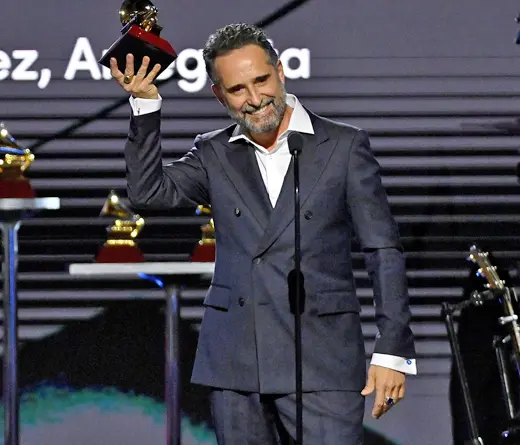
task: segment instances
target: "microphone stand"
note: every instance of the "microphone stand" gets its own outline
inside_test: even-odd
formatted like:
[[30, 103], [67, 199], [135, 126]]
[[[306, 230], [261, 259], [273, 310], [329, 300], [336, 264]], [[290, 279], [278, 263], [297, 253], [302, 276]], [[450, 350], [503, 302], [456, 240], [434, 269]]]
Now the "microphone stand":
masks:
[[304, 301], [305, 297], [304, 284], [304, 279], [301, 269], [301, 244], [300, 221], [300, 196], [299, 155], [302, 152], [303, 140], [299, 133], [294, 133], [289, 136], [288, 140], [289, 150], [293, 158], [294, 178], [294, 210], [295, 242], [294, 269], [290, 271], [288, 278], [289, 296], [291, 311], [294, 315], [295, 337], [295, 369], [296, 391], [296, 445], [303, 445], [303, 411], [302, 370], [302, 350], [301, 327], [301, 315], [304, 310]]

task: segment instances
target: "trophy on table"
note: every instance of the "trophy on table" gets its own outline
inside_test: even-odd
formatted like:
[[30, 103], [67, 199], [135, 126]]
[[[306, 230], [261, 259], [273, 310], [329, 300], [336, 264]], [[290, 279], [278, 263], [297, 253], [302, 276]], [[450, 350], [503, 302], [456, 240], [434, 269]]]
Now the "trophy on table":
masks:
[[24, 175], [24, 173], [34, 160], [34, 154], [28, 149], [21, 147], [9, 132], [4, 124], [0, 122], [0, 198], [35, 198], [35, 193], [28, 179]]
[[[215, 246], [216, 242], [215, 237], [215, 227], [213, 218], [211, 218], [208, 223], [202, 226], [201, 227], [202, 236], [198, 243], [195, 247], [191, 256], [191, 262], [215, 262]], [[207, 206], [199, 205], [196, 210], [196, 215], [211, 215], [211, 208]]]
[[[125, 71], [126, 61], [126, 55], [130, 53], [134, 55], [134, 75], [138, 70], [145, 55], [150, 58], [147, 75], [158, 62], [161, 66], [158, 76], [177, 58], [177, 54], [171, 45], [164, 39], [159, 36], [163, 28], [157, 23], [158, 10], [150, 0], [125, 0], [122, 4], [119, 11], [120, 22], [124, 26], [121, 30], [122, 36], [115, 41], [99, 61], [101, 65], [110, 68], [110, 58], [114, 57], [117, 61], [118, 67], [121, 71]], [[125, 83], [130, 83], [131, 79], [125, 77]]]
[[111, 191], [105, 202], [101, 211], [100, 216], [115, 216], [116, 218], [113, 225], [109, 225], [106, 229], [108, 238], [97, 254], [96, 258], [96, 262], [103, 263], [131, 263], [144, 261], [144, 255], [136, 244], [135, 239], [141, 231], [144, 225], [144, 219], [137, 214], [133, 213], [129, 208], [122, 203], [118, 195], [113, 191]]

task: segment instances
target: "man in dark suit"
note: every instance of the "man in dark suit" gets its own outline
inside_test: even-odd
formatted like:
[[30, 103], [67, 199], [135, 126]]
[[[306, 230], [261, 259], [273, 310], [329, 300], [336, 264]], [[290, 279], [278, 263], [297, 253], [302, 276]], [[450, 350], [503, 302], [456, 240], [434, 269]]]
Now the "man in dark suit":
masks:
[[[365, 396], [376, 390], [373, 417], [379, 417], [404, 396], [405, 373], [416, 373], [403, 252], [380, 178], [379, 166], [371, 151], [366, 131], [319, 117], [302, 106], [296, 97], [285, 92], [283, 67], [265, 34], [253, 25], [228, 25], [209, 37], [203, 53], [213, 92], [235, 123], [227, 128], [196, 136], [193, 148], [182, 158], [163, 167], [161, 157], [160, 123], [162, 99], [153, 81], [158, 71], [158, 65], [146, 76], [149, 60], [146, 56], [137, 73], [132, 72], [133, 56], [129, 54], [124, 73], [112, 59], [112, 75], [131, 96], [132, 117], [125, 151], [129, 200], [136, 206], [167, 209], [179, 206], [211, 205], [217, 239], [215, 274], [204, 302], [205, 310], [191, 382], [212, 387], [211, 405], [219, 444], [276, 444], [287, 434], [295, 438], [295, 396], [294, 323], [288, 300], [287, 274], [294, 267], [293, 168], [287, 140], [289, 133], [298, 132], [305, 139], [300, 159], [302, 268], [305, 278], [306, 304], [302, 318], [304, 443], [361, 445]], [[351, 261], [351, 231], [358, 236], [374, 288], [378, 336], [368, 375], [365, 364], [365, 351]]]

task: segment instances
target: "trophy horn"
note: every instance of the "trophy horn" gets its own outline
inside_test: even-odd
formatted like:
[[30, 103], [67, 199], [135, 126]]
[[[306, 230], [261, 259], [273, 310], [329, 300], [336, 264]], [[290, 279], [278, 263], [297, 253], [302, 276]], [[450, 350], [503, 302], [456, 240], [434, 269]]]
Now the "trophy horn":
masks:
[[196, 209], [196, 214], [199, 215], [211, 215], [211, 207], [209, 206], [202, 205], [198, 205]]
[[0, 122], [0, 154], [2, 155], [0, 158], [0, 173], [5, 169], [10, 167], [15, 168], [21, 173], [25, 171], [34, 160], [35, 158], [34, 154], [27, 148], [23, 148], [9, 132], [7, 128], [3, 122]]
[[133, 219], [134, 214], [122, 203], [120, 197], [114, 192], [116, 191], [111, 190], [103, 205], [100, 216], [114, 216], [120, 219], [129, 220]]
[[157, 20], [158, 10], [150, 0], [124, 0], [119, 10], [119, 15], [121, 23], [124, 27], [130, 24], [135, 23], [148, 32], [154, 31], [158, 34], [162, 29]]
[[21, 149], [20, 145], [16, 142], [15, 138], [10, 134], [5, 125], [3, 122], [0, 122], [0, 143], [2, 147], [4, 147], [16, 149]]
[[194, 249], [191, 256], [191, 261], [198, 262], [215, 262], [216, 246], [215, 228], [214, 219], [210, 216], [212, 215], [211, 206], [198, 205], [196, 209], [196, 215], [203, 215], [211, 217], [208, 223], [201, 226], [201, 237]]

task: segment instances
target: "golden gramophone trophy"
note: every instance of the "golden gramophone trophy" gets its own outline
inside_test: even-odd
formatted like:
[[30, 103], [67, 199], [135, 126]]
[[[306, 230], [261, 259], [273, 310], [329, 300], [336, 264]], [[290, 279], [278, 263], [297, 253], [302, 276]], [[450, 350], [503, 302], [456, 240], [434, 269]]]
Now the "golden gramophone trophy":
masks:
[[[192, 253], [191, 257], [191, 261], [196, 262], [215, 262], [215, 230], [213, 217], [209, 222], [201, 227], [202, 236]], [[199, 205], [196, 211], [196, 215], [211, 215], [211, 211], [210, 207]]]
[[150, 0], [125, 0], [119, 11], [120, 22], [124, 26], [121, 30], [122, 36], [116, 40], [99, 61], [101, 65], [110, 68], [110, 60], [113, 56], [117, 61], [119, 70], [124, 71], [126, 64], [126, 55], [130, 53], [134, 55], [134, 75], [138, 71], [144, 56], [148, 56], [150, 60], [147, 73], [152, 70], [155, 64], [161, 64], [159, 74], [166, 69], [177, 57], [175, 50], [166, 40], [159, 36], [163, 28], [157, 23], [158, 10]]
[[29, 149], [23, 148], [19, 145], [13, 136], [9, 132], [4, 124], [0, 122], [0, 198], [35, 198], [35, 193], [28, 179], [23, 174], [34, 160], [34, 156]]
[[117, 218], [113, 224], [106, 227], [108, 238], [97, 254], [96, 258], [96, 262], [103, 263], [131, 263], [144, 261], [144, 255], [136, 244], [135, 239], [143, 228], [144, 224], [144, 219], [127, 208], [121, 201], [118, 195], [113, 191], [111, 191], [101, 211], [100, 216], [114, 216]]

